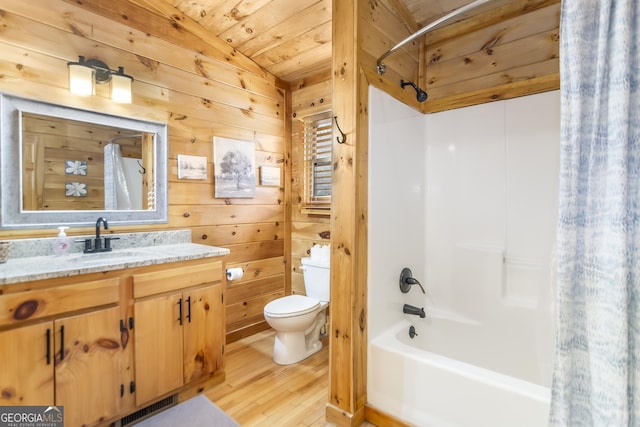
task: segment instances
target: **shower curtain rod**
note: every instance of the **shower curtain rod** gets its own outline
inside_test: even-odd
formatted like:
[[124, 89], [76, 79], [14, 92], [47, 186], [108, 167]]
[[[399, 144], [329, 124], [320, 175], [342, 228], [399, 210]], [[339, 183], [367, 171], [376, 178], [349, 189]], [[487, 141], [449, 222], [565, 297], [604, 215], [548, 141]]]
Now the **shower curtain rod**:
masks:
[[131, 135], [117, 136], [115, 137], [110, 139], [108, 143], [112, 143], [118, 140], [141, 137], [144, 135], [142, 134], [129, 134]]
[[381, 75], [386, 72], [386, 66], [381, 62], [386, 58], [406, 44], [423, 35], [432, 30], [439, 25], [444, 23], [453, 18], [487, 2], [492, 0], [476, 0], [453, 11], [430, 23], [413, 34], [404, 39], [378, 58], [377, 63], [377, 72]]

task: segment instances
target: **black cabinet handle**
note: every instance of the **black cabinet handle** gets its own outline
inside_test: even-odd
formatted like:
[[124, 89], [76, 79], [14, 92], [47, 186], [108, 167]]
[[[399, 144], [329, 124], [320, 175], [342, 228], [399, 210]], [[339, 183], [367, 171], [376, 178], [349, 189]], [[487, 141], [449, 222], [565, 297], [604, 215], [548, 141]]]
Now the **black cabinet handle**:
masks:
[[190, 295], [187, 299], [188, 311], [187, 318], [189, 323], [191, 323], [191, 298]]
[[61, 325], [60, 330], [60, 341], [61, 345], [60, 354], [60, 360], [63, 360], [64, 358], [64, 325]]
[[183, 311], [182, 302], [182, 298], [180, 298], [178, 303], [177, 303], [179, 306], [179, 318], [178, 320], [180, 325], [184, 324], [183, 323]]
[[47, 328], [46, 333], [46, 362], [48, 366], [51, 362], [51, 329]]

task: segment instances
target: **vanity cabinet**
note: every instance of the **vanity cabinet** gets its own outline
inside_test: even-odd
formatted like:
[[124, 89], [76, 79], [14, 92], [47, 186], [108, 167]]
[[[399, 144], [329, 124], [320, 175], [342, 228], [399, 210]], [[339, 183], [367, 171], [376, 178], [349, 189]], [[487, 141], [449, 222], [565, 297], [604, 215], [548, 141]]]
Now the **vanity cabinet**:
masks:
[[191, 382], [208, 377], [223, 369], [224, 329], [224, 310], [222, 286], [222, 262], [218, 261], [214, 263], [156, 271], [133, 276], [135, 331], [136, 403], [140, 405]]
[[64, 406], [65, 426], [105, 426], [124, 416], [175, 393], [186, 393], [224, 380], [223, 359], [224, 342], [223, 265], [219, 257], [207, 258], [107, 271], [0, 286], [0, 405], [51, 405]]
[[36, 405], [51, 404], [54, 400], [54, 384], [53, 357], [51, 345], [52, 335], [52, 323], [48, 322], [7, 330], [0, 333], [0, 358], [3, 366], [0, 370], [0, 405]]
[[[0, 359], [3, 365], [0, 375], [1, 405], [56, 405], [65, 407], [65, 423], [70, 426], [87, 426], [99, 424], [102, 420], [127, 409], [127, 400], [122, 390], [125, 380], [122, 368], [127, 365], [128, 350], [120, 329], [120, 308], [112, 304], [118, 303], [119, 289], [119, 279], [108, 279], [75, 284], [47, 290], [23, 292], [1, 296], [2, 322], [0, 326], [13, 326], [0, 332]], [[81, 309], [81, 314], [66, 314]]]
[[55, 403], [65, 407], [65, 423], [69, 426], [82, 426], [97, 425], [101, 421], [127, 409], [124, 371], [127, 355], [122, 342], [120, 326], [120, 311], [118, 307], [114, 307], [59, 319], [54, 322], [54, 338], [53, 343], [55, 359]]

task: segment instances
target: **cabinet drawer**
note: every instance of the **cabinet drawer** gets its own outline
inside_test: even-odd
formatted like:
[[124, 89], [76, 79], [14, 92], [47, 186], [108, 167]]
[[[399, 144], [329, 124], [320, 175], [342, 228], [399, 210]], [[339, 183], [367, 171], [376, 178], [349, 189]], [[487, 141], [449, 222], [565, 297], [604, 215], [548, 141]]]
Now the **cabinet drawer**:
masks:
[[134, 298], [140, 298], [165, 292], [172, 291], [208, 283], [221, 281], [222, 277], [222, 261], [215, 261], [184, 267], [178, 267], [139, 274], [132, 275]]
[[10, 324], [26, 320], [30, 320], [93, 307], [115, 303], [119, 301], [119, 278], [113, 278], [56, 287], [54, 288], [22, 292], [0, 296], [0, 325]]

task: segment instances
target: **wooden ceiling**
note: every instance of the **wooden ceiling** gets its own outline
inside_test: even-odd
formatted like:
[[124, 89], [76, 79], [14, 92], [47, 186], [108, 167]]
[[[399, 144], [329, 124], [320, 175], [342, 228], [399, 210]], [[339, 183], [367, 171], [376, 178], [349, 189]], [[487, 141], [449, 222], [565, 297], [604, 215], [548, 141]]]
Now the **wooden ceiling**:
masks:
[[[332, 35], [331, 21], [332, 9], [331, 0], [136, 0], [151, 6], [155, 3], [164, 3], [162, 9], [166, 15], [167, 6], [175, 8], [176, 12], [187, 16], [199, 24], [209, 33], [221, 39], [252, 60], [275, 76], [287, 82], [294, 82], [331, 69]], [[471, 2], [471, 0], [378, 0], [401, 17], [411, 32], [453, 10]]]

